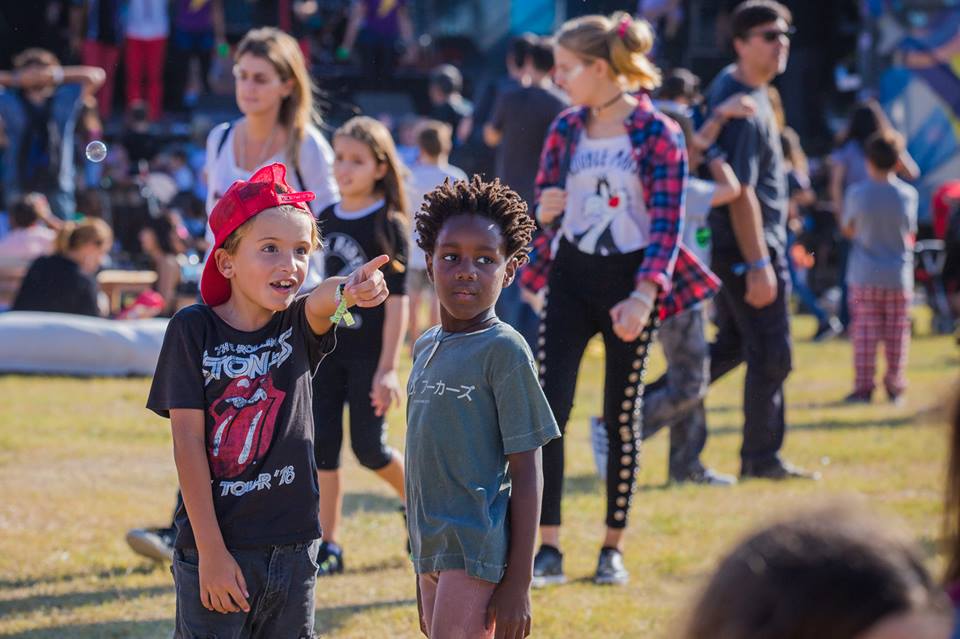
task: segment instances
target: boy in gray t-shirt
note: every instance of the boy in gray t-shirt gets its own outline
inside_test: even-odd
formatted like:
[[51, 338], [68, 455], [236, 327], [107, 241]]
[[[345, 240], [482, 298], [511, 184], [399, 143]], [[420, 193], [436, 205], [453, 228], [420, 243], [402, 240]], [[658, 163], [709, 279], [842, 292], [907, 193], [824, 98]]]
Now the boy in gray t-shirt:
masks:
[[910, 340], [909, 308], [913, 290], [913, 247], [917, 224], [918, 191], [897, 178], [894, 172], [902, 143], [895, 136], [880, 133], [870, 138], [865, 145], [868, 178], [851, 186], [845, 197], [843, 222], [845, 234], [852, 240], [846, 279], [851, 291], [852, 337], [854, 347], [855, 389], [845, 400], [854, 403], [870, 402], [873, 394], [876, 352], [879, 342], [884, 343], [887, 366], [884, 382], [888, 398], [898, 404], [907, 385], [904, 375]]
[[413, 368], [407, 385], [406, 488], [408, 525], [414, 568], [418, 575], [418, 600], [421, 628], [427, 636], [494, 636], [524, 636], [531, 626], [530, 590], [535, 539], [540, 516], [542, 489], [541, 446], [561, 434], [540, 386], [530, 350], [518, 332], [498, 320], [493, 308], [502, 289], [511, 283], [519, 266], [526, 262], [529, 241], [535, 225], [518, 195], [497, 182], [485, 183], [475, 176], [471, 182], [446, 183], [428, 194], [422, 211], [417, 217], [418, 243], [427, 255], [426, 267], [441, 305], [441, 324], [428, 330], [415, 344]]

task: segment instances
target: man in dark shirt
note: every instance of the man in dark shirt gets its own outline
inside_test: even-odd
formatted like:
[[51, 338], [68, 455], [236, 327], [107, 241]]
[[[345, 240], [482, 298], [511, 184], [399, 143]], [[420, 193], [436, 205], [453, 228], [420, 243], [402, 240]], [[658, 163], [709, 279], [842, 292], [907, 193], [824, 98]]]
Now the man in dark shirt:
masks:
[[[532, 213], [534, 206], [534, 187], [542, 147], [552, 120], [568, 105], [565, 96], [556, 89], [548, 77], [554, 63], [551, 45], [546, 40], [538, 39], [530, 43], [521, 75], [523, 83], [500, 94], [495, 103], [491, 117], [484, 127], [484, 140], [490, 147], [496, 147], [495, 175], [523, 198]], [[519, 284], [515, 282], [501, 293], [497, 306], [497, 312], [500, 318], [521, 333], [533, 349], [539, 323], [538, 314], [522, 299]]]
[[747, 370], [744, 388], [744, 437], [741, 452], [741, 476], [777, 479], [813, 476], [783, 461], [779, 455], [785, 432], [783, 385], [792, 367], [788, 303], [789, 297], [786, 244], [787, 203], [784, 166], [778, 126], [767, 92], [769, 83], [785, 69], [789, 50], [791, 13], [774, 0], [749, 0], [738, 5], [730, 20], [737, 60], [718, 75], [707, 92], [707, 103], [712, 110], [732, 94], [746, 93], [758, 104], [754, 116], [727, 122], [717, 141], [743, 187], [740, 196], [726, 207], [714, 209], [708, 218], [712, 234], [712, 270], [721, 278], [724, 287], [716, 299], [718, 335], [711, 347], [711, 377], [713, 381], [747, 361]]
[[549, 74], [553, 66], [553, 56], [551, 46], [545, 41], [538, 41], [530, 47], [523, 74], [525, 83], [499, 95], [495, 103], [492, 114], [484, 129], [484, 139], [489, 146], [497, 147], [496, 164], [496, 176], [522, 197], [532, 212], [534, 203], [534, 184], [539, 164], [540, 155], [547, 132], [552, 121], [567, 105], [566, 97], [550, 82]]

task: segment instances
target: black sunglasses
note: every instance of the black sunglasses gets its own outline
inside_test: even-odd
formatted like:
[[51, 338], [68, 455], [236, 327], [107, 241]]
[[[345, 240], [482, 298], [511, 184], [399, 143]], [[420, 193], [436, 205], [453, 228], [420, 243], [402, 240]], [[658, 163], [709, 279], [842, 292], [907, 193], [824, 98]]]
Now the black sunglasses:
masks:
[[791, 38], [796, 32], [796, 28], [791, 26], [784, 30], [767, 30], [754, 32], [750, 35], [760, 36], [765, 42], [772, 43], [782, 37]]

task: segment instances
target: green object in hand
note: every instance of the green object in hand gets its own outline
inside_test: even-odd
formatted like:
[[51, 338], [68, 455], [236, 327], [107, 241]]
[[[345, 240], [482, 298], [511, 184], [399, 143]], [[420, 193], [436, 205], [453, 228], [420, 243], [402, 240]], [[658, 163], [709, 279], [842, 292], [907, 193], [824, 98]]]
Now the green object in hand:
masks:
[[341, 46], [336, 49], [335, 54], [336, 59], [340, 61], [344, 61], [350, 58], [350, 50]]
[[336, 290], [336, 299], [338, 305], [334, 313], [329, 319], [335, 325], [339, 325], [341, 318], [348, 327], [349, 327], [354, 325], [355, 321], [351, 314], [347, 309], [347, 305], [343, 291], [344, 285], [340, 284]]
[[216, 50], [218, 56], [222, 58], [227, 58], [229, 55], [229, 46], [226, 42], [218, 44]]

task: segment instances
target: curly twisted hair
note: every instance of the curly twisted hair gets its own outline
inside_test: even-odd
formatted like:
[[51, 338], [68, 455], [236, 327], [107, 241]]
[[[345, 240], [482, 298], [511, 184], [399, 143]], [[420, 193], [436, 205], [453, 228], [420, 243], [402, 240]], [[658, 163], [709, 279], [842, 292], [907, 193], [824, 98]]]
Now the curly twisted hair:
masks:
[[416, 227], [418, 234], [418, 245], [427, 253], [433, 255], [437, 237], [443, 225], [449, 218], [463, 214], [479, 215], [492, 220], [498, 225], [505, 240], [505, 253], [508, 259], [513, 257], [519, 267], [527, 262], [531, 239], [536, 226], [527, 211], [527, 205], [518, 194], [496, 179], [491, 182], [485, 182], [477, 174], [469, 181], [459, 180], [451, 183], [448, 179], [440, 186], [425, 195], [425, 201], [416, 217]]

